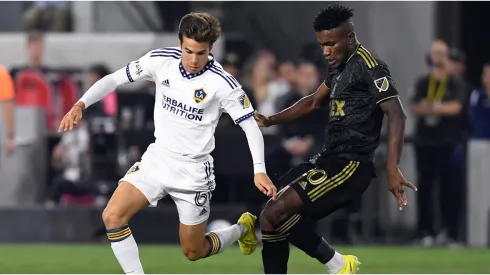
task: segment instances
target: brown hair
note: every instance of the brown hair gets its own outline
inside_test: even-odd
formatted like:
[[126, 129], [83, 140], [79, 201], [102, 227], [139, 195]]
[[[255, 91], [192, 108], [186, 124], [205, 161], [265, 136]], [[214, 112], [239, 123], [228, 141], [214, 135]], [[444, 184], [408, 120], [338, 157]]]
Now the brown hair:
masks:
[[182, 42], [184, 37], [194, 40], [200, 43], [206, 42], [211, 45], [215, 43], [220, 36], [221, 32], [221, 25], [218, 19], [214, 15], [207, 13], [189, 13], [182, 18], [179, 25], [179, 30], [178, 34], [180, 42]]

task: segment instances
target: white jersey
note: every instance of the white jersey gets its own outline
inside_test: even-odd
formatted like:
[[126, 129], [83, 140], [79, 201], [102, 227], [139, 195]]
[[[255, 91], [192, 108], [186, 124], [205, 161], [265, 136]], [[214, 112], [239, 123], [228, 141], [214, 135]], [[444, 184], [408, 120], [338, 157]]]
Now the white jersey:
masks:
[[222, 66], [211, 57], [207, 65], [199, 73], [191, 74], [186, 72], [181, 62], [181, 50], [173, 47], [153, 50], [137, 60], [129, 63], [126, 67], [126, 74], [129, 81], [133, 82], [139, 79], [154, 81], [156, 88], [154, 115], [156, 145], [169, 151], [184, 156], [195, 158], [210, 154], [214, 150], [215, 144], [214, 133], [222, 112], [227, 112], [237, 124], [244, 120], [253, 116], [254, 110], [241, 86], [235, 78], [223, 70]]

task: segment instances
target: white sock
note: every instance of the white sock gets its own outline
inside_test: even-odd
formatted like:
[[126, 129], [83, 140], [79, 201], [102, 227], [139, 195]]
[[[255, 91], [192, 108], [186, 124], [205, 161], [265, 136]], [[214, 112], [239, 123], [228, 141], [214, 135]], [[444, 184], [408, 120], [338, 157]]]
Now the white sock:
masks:
[[241, 224], [236, 224], [226, 228], [210, 232], [206, 234], [211, 241], [211, 250], [208, 257], [221, 252], [225, 249], [230, 246], [234, 243], [246, 232], [246, 227]]
[[[111, 243], [112, 250], [123, 270], [127, 274], [144, 274], [143, 268], [139, 258], [139, 252], [138, 247], [128, 226], [120, 228], [122, 230], [109, 230], [107, 234]], [[124, 239], [118, 241], [116, 235], [109, 235], [111, 234], [117, 234], [125, 236], [130, 235]], [[118, 238], [124, 238], [123, 236]]]
[[336, 252], [335, 252], [334, 256], [325, 264], [325, 266], [330, 274], [336, 274], [340, 272], [344, 267], [345, 263], [344, 262], [343, 257], [340, 253]]

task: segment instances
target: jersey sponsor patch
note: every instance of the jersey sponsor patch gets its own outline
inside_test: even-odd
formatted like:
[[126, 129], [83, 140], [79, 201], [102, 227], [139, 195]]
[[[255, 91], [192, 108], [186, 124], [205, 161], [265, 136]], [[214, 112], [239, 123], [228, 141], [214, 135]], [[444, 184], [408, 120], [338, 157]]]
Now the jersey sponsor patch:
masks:
[[378, 88], [379, 92], [387, 91], [389, 87], [389, 82], [387, 78], [388, 77], [384, 77], [374, 80], [375, 86]]
[[200, 103], [203, 102], [207, 95], [207, 93], [202, 89], [196, 89], [194, 95], [194, 97], [193, 97], [196, 103]]
[[242, 104], [243, 109], [245, 109], [249, 107], [250, 106], [250, 102], [248, 96], [244, 93], [237, 98], [239, 103], [240, 103], [241, 106]]

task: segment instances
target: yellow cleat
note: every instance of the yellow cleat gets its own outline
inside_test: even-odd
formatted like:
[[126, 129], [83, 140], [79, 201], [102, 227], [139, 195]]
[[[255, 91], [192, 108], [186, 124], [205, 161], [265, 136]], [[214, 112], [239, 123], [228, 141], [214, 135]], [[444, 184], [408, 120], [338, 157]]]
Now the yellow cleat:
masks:
[[344, 267], [338, 274], [357, 274], [359, 270], [359, 265], [361, 264], [356, 256], [350, 255], [343, 255], [343, 259], [345, 264]]
[[254, 228], [257, 217], [248, 212], [247, 212], [242, 214], [242, 215], [238, 221], [238, 223], [242, 224], [246, 229], [247, 231], [238, 239], [239, 247], [243, 254], [248, 255], [252, 254], [255, 250], [257, 246], [257, 239], [256, 237]]

